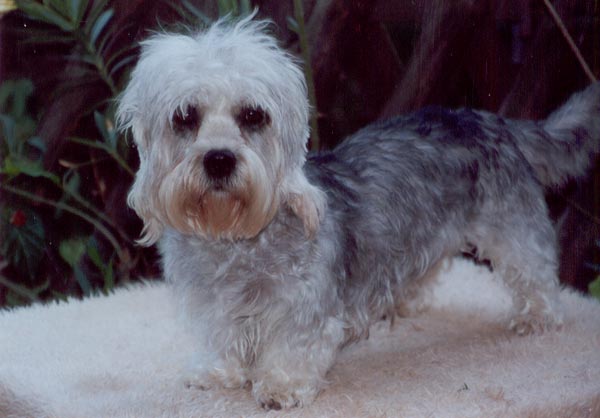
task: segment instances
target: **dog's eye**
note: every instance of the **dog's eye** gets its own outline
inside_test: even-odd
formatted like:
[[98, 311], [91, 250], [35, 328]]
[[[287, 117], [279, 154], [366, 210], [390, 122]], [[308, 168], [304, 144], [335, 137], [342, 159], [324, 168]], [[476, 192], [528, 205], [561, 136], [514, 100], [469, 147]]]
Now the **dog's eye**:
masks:
[[243, 107], [237, 117], [238, 123], [241, 127], [253, 130], [259, 129], [268, 124], [270, 121], [269, 115], [262, 108], [258, 107]]
[[178, 108], [175, 112], [173, 116], [172, 121], [173, 129], [177, 132], [182, 132], [193, 131], [199, 127], [200, 119], [197, 108], [194, 106], [188, 106], [184, 109]]

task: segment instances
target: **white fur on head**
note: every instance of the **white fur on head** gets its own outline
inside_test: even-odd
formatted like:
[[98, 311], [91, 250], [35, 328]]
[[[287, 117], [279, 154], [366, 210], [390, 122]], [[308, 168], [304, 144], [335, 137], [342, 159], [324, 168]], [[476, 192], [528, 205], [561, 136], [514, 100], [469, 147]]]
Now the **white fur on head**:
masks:
[[[193, 35], [158, 34], [143, 42], [141, 56], [128, 86], [120, 98], [117, 115], [120, 128], [131, 130], [140, 155], [140, 167], [127, 201], [144, 221], [142, 244], [150, 245], [159, 239], [166, 225], [183, 232], [212, 238], [221, 237], [235, 239], [255, 236], [267, 225], [282, 204], [288, 205], [303, 221], [308, 235], [317, 230], [325, 203], [324, 194], [308, 182], [302, 170], [305, 161], [309, 111], [303, 74], [292, 57], [278, 46], [274, 38], [265, 33], [268, 22], [254, 21], [251, 16], [236, 22], [219, 21], [205, 31]], [[216, 149], [226, 149], [234, 153], [239, 163], [225, 190], [215, 191], [202, 166], [202, 159], [207, 152]], [[268, 114], [269, 124], [259, 131], [243, 130], [236, 121], [235, 112], [244, 106], [259, 107]], [[173, 128], [173, 116], [191, 106], [198, 110], [202, 119], [197, 130], [183, 136]]]

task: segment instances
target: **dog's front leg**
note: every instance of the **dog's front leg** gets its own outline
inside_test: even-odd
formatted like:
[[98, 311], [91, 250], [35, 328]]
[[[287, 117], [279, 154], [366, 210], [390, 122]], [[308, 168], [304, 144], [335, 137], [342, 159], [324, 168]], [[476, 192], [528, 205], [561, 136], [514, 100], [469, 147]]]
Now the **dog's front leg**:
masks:
[[317, 329], [289, 329], [285, 332], [274, 337], [268, 346], [264, 347], [252, 374], [252, 391], [259, 405], [266, 409], [285, 409], [293, 407], [300, 407], [310, 404], [326, 383], [325, 376], [332, 364], [343, 340], [344, 333], [341, 321], [334, 318], [329, 318]]
[[244, 387], [248, 381], [246, 374], [246, 369], [242, 367], [238, 360], [230, 358], [226, 360], [222, 359], [213, 359], [210, 364], [206, 364], [206, 360], [197, 361], [186, 371], [184, 379], [184, 384], [189, 388], [194, 388], [204, 390], [219, 388], [226, 388], [231, 389]]
[[196, 349], [189, 365], [184, 375], [184, 382], [187, 387], [205, 390], [217, 388], [227, 388], [231, 389], [244, 387], [249, 382], [247, 361], [241, 351], [242, 345], [238, 343], [243, 339], [237, 338], [240, 334], [238, 328], [224, 321], [218, 322], [213, 319], [205, 321], [203, 326], [198, 326], [196, 330], [198, 339], [196, 345]]

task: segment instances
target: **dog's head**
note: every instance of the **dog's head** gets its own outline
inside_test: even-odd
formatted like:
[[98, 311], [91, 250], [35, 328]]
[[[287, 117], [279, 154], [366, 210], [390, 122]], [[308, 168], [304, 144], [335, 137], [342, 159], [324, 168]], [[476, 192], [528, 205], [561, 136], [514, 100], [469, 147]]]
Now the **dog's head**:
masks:
[[220, 21], [204, 32], [192, 35], [170, 34], [156, 35], [142, 43], [142, 53], [128, 86], [120, 98], [116, 117], [122, 129], [131, 129], [140, 157], [140, 167], [127, 201], [144, 221], [142, 243], [150, 245], [160, 237], [165, 227], [169, 226], [183, 233], [209, 238], [243, 239], [255, 236], [269, 223], [282, 205], [287, 205], [302, 219], [307, 233], [315, 233], [324, 205], [324, 194], [308, 182], [302, 170], [305, 161], [309, 110], [303, 74], [290, 55], [278, 47], [275, 39], [265, 33], [267, 24], [247, 18], [235, 23]]

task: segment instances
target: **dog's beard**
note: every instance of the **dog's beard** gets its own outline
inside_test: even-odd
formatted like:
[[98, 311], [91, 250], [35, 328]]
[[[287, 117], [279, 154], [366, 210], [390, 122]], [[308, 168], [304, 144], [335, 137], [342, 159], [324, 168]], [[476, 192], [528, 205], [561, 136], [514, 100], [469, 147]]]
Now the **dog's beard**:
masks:
[[196, 164], [182, 163], [166, 176], [160, 187], [159, 194], [166, 222], [175, 229], [185, 234], [192, 234], [211, 239], [219, 238], [234, 239], [250, 238], [255, 236], [271, 221], [278, 207], [280, 197], [273, 179], [268, 175], [264, 165], [256, 164], [241, 164], [236, 173], [229, 179], [217, 182], [208, 179], [201, 168]]

